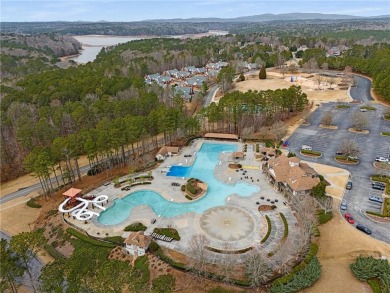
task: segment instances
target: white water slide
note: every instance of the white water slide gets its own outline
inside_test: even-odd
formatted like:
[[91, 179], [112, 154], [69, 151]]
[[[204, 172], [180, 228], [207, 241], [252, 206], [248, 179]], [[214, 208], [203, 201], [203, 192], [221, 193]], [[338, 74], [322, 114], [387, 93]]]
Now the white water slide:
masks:
[[88, 209], [90, 202], [93, 206], [98, 208], [104, 211], [107, 209], [100, 204], [102, 204], [109, 199], [107, 195], [101, 195], [91, 200], [84, 199], [79, 197], [76, 198], [77, 201], [80, 201], [80, 204], [67, 210], [63, 208], [65, 207], [68, 202], [71, 198], [70, 197], [64, 200], [59, 207], [59, 211], [63, 213], [67, 213], [71, 212], [72, 217], [73, 216], [77, 218], [75, 219], [82, 221], [89, 220], [94, 216], [99, 216], [99, 213], [89, 210]]

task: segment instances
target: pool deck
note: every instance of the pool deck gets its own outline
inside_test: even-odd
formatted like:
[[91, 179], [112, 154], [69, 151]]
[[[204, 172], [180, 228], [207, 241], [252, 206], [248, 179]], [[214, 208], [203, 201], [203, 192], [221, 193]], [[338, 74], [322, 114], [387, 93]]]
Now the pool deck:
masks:
[[[125, 227], [134, 222], [141, 222], [148, 227], [144, 234], [151, 234], [156, 227], [171, 227], [177, 229], [182, 240], [168, 243], [160, 240], [156, 241], [161, 245], [183, 253], [190, 256], [189, 243], [192, 237], [197, 234], [203, 234], [207, 236], [210, 247], [221, 249], [240, 250], [250, 247], [260, 247], [269, 252], [277, 247], [277, 242], [283, 236], [283, 223], [279, 218], [278, 212], [283, 212], [288, 220], [293, 223], [297, 221], [288, 206], [284, 205], [285, 198], [273, 190], [272, 186], [267, 183], [265, 177], [261, 172], [261, 162], [255, 159], [254, 145], [248, 144], [245, 158], [238, 160], [246, 172], [245, 176], [235, 170], [228, 167], [229, 163], [234, 163], [230, 153], [221, 153], [219, 157], [220, 161], [215, 168], [214, 175], [218, 180], [227, 184], [234, 184], [240, 181], [258, 186], [258, 191], [248, 197], [243, 197], [233, 194], [227, 198], [226, 206], [236, 207], [250, 215], [254, 223], [254, 228], [250, 234], [238, 240], [232, 241], [224, 241], [210, 236], [202, 228], [200, 222], [201, 214], [189, 213], [170, 218], [161, 217], [155, 214], [150, 206], [140, 206], [134, 207], [129, 217], [123, 223], [112, 226], [107, 226], [99, 223], [96, 217], [86, 223], [75, 220], [65, 214], [64, 216], [69, 222], [79, 227], [91, 235], [97, 237], [122, 235]], [[192, 202], [185, 198], [179, 186], [171, 186], [174, 181], [181, 185], [186, 183], [187, 178], [165, 176], [170, 166], [175, 165], [187, 166], [192, 165], [204, 140], [194, 140], [191, 145], [181, 150], [179, 154], [168, 158], [151, 173], [154, 178], [151, 185], [142, 185], [133, 187], [128, 191], [121, 191], [121, 188], [115, 188], [112, 183], [107, 186], [102, 186], [89, 193], [95, 195], [108, 195], [109, 199], [108, 208], [116, 198], [121, 198], [133, 192], [146, 189], [156, 191], [169, 201], [180, 202]], [[271, 205], [266, 200], [267, 198], [271, 200], [278, 199], [276, 210], [269, 212], [258, 212], [258, 203]], [[268, 240], [263, 244], [259, 243], [267, 232], [267, 224], [264, 215], [269, 214], [274, 228], [269, 241]], [[208, 251], [210, 262], [217, 263], [221, 254]], [[237, 145], [237, 151], [242, 151], [243, 143], [233, 142], [223, 142]], [[206, 141], [214, 143], [221, 143], [221, 141]], [[151, 219], [156, 219], [155, 223], [151, 225]], [[183, 157], [190, 154], [192, 157]], [[262, 195], [265, 199], [261, 200]], [[242, 260], [241, 256], [238, 261]]]

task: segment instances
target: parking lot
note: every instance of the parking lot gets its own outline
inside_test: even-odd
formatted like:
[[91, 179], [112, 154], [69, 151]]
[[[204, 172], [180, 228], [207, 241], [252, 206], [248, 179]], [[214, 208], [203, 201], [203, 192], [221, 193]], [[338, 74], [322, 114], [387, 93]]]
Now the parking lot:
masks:
[[[352, 190], [346, 190], [344, 198], [348, 205], [347, 211], [343, 211], [343, 215], [347, 212], [351, 214], [357, 222], [367, 226], [372, 232], [372, 236], [376, 238], [390, 243], [390, 224], [386, 223], [377, 223], [367, 218], [364, 212], [368, 210], [376, 212], [380, 212], [381, 204], [368, 200], [368, 196], [372, 195], [381, 197], [381, 191], [373, 189], [372, 190], [370, 176], [379, 172], [373, 165], [376, 156], [388, 157], [390, 154], [390, 137], [381, 135], [381, 132], [390, 132], [390, 121], [383, 120], [383, 114], [389, 109], [379, 104], [373, 103], [367, 95], [367, 92], [359, 82], [367, 86], [366, 79], [359, 77], [357, 80], [360, 91], [355, 93], [363, 102], [362, 104], [348, 104], [352, 107], [341, 109], [337, 108], [338, 103], [327, 103], [317, 107], [312, 116], [310, 126], [301, 125], [291, 136], [288, 140], [289, 143], [288, 150], [295, 153], [300, 159], [333, 166], [345, 169], [351, 172], [351, 180], [353, 184]], [[348, 165], [339, 163], [334, 160], [335, 154], [344, 139], [355, 141], [360, 151], [359, 156], [359, 163], [356, 165]], [[366, 116], [369, 123], [367, 127], [369, 134], [357, 133], [348, 131], [352, 123], [350, 118], [353, 113], [359, 112], [362, 105], [369, 105], [375, 107], [375, 111], [361, 112]], [[314, 151], [318, 151], [322, 153], [321, 158], [309, 158], [300, 154], [301, 145], [311, 146]], [[332, 125], [338, 126], [338, 129], [334, 129], [320, 128], [321, 119], [327, 112], [331, 112], [333, 116], [333, 120]], [[352, 95], [355, 91], [351, 90], [352, 98], [356, 97]]]

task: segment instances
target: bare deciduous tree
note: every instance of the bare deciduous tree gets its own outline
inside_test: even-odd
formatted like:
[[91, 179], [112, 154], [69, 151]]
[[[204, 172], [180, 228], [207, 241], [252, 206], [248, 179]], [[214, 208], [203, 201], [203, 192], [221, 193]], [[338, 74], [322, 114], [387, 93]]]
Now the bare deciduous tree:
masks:
[[328, 113], [327, 111], [323, 117], [322, 116], [321, 123], [326, 126], [330, 126], [333, 120], [333, 115], [329, 110]]
[[316, 213], [317, 210], [316, 203], [312, 196], [308, 195], [304, 195], [306, 196], [292, 196], [291, 198], [291, 202], [294, 208], [297, 212], [297, 214], [301, 221], [302, 225], [307, 231], [312, 232], [314, 227], [318, 226], [318, 219]]
[[283, 137], [287, 134], [287, 130], [286, 126], [283, 122], [279, 121], [278, 121], [272, 125], [271, 128], [271, 133], [272, 133], [274, 138], [276, 142], [278, 142], [283, 139]]
[[339, 147], [339, 149], [346, 157], [353, 156], [357, 156], [360, 152], [360, 151], [355, 141], [346, 139], [342, 141]]
[[314, 77], [317, 83], [318, 89], [320, 89], [321, 84], [325, 79], [325, 77], [321, 74], [316, 74], [318, 75], [314, 75], [316, 76]]
[[360, 131], [364, 129], [368, 126], [369, 122], [368, 121], [365, 114], [361, 112], [355, 112], [351, 117], [352, 126], [358, 131]]
[[324, 62], [321, 66], [322, 69], [324, 70], [328, 70], [329, 66], [328, 67], [328, 63]]
[[249, 253], [245, 261], [245, 269], [246, 275], [252, 286], [257, 287], [262, 285], [268, 281], [271, 270], [264, 257], [261, 252], [257, 250], [254, 250], [250, 253]]
[[294, 73], [299, 70], [297, 69], [299, 68], [297, 64], [295, 63], [291, 63], [288, 67], [288, 68], [291, 73]]
[[332, 85], [336, 83], [336, 78], [332, 76], [331, 76], [327, 78], [327, 81], [329, 85], [329, 89], [332, 89]]
[[206, 246], [210, 243], [204, 234], [194, 234], [190, 240], [189, 245], [189, 254], [191, 257], [190, 263], [190, 267], [194, 269], [195, 273], [199, 274], [197, 275], [202, 275], [205, 269], [205, 267], [207, 263], [207, 251]]
[[224, 249], [225, 253], [221, 254], [220, 261], [218, 265], [217, 272], [218, 275], [223, 277], [223, 281], [229, 284], [231, 280], [235, 271], [235, 260], [236, 256], [230, 251], [233, 251], [231, 245], [227, 244], [224, 245]]

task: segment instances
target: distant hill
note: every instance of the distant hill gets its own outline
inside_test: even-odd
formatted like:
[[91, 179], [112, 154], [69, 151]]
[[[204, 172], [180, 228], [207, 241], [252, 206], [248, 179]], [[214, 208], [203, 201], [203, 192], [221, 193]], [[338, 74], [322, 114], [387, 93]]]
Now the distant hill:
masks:
[[[272, 21], [295, 20], [304, 20], [319, 19], [323, 20], [348, 19], [360, 19], [366, 17], [347, 15], [332, 14], [312, 13], [288, 13], [284, 14], [265, 14], [249, 16], [245, 16], [233, 18], [190, 18], [184, 19], [180, 18], [170, 19], [162, 19], [144, 20], [150, 22], [205, 22], [259, 22]], [[386, 16], [379, 16], [382, 17], [388, 17]]]

